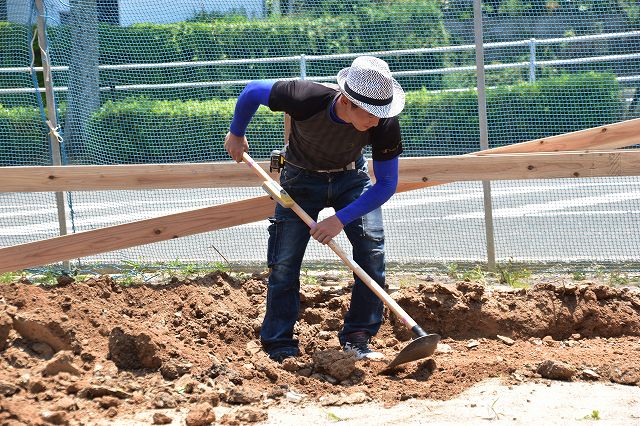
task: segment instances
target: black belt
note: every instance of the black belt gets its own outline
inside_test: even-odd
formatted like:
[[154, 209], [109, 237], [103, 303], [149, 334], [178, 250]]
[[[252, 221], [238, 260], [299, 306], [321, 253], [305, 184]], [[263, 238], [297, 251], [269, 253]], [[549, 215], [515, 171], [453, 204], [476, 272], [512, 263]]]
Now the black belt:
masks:
[[356, 165], [355, 161], [341, 168], [325, 170], [311, 170], [315, 172], [326, 173], [339, 172], [351, 170], [355, 170], [356, 169]]
[[290, 162], [285, 159], [285, 162], [290, 165], [296, 168], [313, 172], [322, 173], [330, 173], [347, 171], [356, 169], [356, 162], [354, 161], [341, 168], [331, 169], [321, 170], [317, 170], [307, 169], [294, 164]]

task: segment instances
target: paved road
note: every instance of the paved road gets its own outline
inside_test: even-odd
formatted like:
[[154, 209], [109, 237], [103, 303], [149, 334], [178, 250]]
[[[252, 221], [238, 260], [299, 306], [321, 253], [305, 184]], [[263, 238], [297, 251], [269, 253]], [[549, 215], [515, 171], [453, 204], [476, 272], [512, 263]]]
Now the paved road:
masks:
[[[640, 261], [640, 178], [595, 178], [570, 180], [504, 181], [492, 183], [493, 209], [497, 258], [532, 261]], [[415, 262], [445, 262], [482, 261], [486, 259], [486, 250], [482, 185], [476, 182], [452, 184], [396, 195], [386, 204], [384, 210], [386, 227], [388, 259], [392, 261]], [[72, 193], [75, 230], [82, 231], [207, 206], [262, 194], [259, 188], [238, 189], [83, 192]], [[229, 261], [263, 261], [266, 250], [267, 220], [233, 228], [110, 253], [83, 259], [87, 261], [116, 262], [122, 260], [175, 260], [222, 261], [216, 249]], [[0, 194], [0, 246], [7, 246], [57, 236], [57, 217], [53, 195], [48, 193], [22, 194]], [[335, 260], [335, 255], [328, 249], [312, 242], [307, 253], [307, 261]], [[346, 240], [339, 237], [339, 243], [346, 248]], [[331, 210], [326, 210], [321, 217], [328, 215]]]

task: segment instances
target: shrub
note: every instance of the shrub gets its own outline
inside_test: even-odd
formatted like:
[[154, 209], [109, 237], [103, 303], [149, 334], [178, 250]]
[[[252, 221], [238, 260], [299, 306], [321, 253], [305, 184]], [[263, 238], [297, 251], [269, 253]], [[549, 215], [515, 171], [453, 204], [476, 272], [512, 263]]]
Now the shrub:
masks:
[[[90, 120], [87, 152], [91, 163], [136, 163], [190, 161], [194, 162], [227, 159], [222, 143], [233, 114], [235, 100], [217, 101], [155, 101], [147, 99], [130, 99], [123, 102], [107, 102]], [[587, 73], [586, 74], [546, 79], [533, 84], [525, 84], [489, 90], [487, 94], [487, 103], [490, 146], [500, 146], [614, 122], [620, 120], [619, 89], [614, 75]], [[407, 155], [442, 155], [459, 154], [479, 150], [477, 99], [475, 91], [435, 93], [421, 90], [407, 93], [407, 105], [400, 118]], [[272, 148], [282, 145], [282, 115], [260, 107], [251, 123], [247, 136], [250, 142], [253, 156], [265, 158]]]

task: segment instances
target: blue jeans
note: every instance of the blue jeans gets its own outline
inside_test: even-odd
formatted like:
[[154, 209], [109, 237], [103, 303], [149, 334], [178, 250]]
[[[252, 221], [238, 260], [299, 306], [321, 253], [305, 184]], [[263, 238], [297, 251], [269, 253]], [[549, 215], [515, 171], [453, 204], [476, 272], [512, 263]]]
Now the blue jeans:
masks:
[[[263, 347], [269, 354], [285, 349], [297, 349], [298, 341], [293, 338], [294, 325], [298, 318], [300, 303], [300, 270], [305, 250], [310, 238], [309, 227], [290, 209], [277, 205], [274, 216], [270, 218], [268, 252], [267, 261], [271, 271], [268, 284], [267, 308], [260, 335]], [[367, 162], [361, 157], [356, 163], [356, 170], [327, 173], [309, 171], [286, 164], [280, 178], [281, 185], [293, 199], [302, 208], [317, 222], [319, 212], [326, 207], [332, 207], [337, 211], [351, 203], [372, 185], [367, 170]], [[385, 287], [384, 237], [381, 208], [379, 208], [346, 225], [344, 231], [353, 247], [353, 258], [380, 286]], [[350, 307], [344, 319], [343, 327], [339, 334], [340, 342], [344, 344], [344, 336], [353, 332], [364, 331], [373, 337], [378, 331], [382, 321], [383, 303], [354, 273], [355, 283], [352, 290]]]

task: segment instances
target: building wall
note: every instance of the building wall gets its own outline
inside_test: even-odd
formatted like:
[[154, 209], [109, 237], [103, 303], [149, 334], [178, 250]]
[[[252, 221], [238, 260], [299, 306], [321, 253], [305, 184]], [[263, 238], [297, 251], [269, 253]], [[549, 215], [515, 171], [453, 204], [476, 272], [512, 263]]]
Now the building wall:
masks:
[[[120, 24], [125, 26], [137, 23], [170, 23], [183, 21], [193, 17], [200, 12], [227, 12], [236, 11], [243, 12], [251, 17], [262, 17], [264, 13], [264, 0], [230, 0], [226, 1], [216, 0], [119, 0], [118, 12]], [[21, 0], [0, 0], [0, 20], [2, 19], [3, 5], [6, 5], [6, 20], [18, 23], [28, 23], [32, 10], [31, 1]], [[51, 0], [43, 0], [47, 9], [48, 21], [50, 25], [64, 23], [65, 15], [69, 13], [69, 1]], [[78, 0], [79, 5], [91, 0]]]

